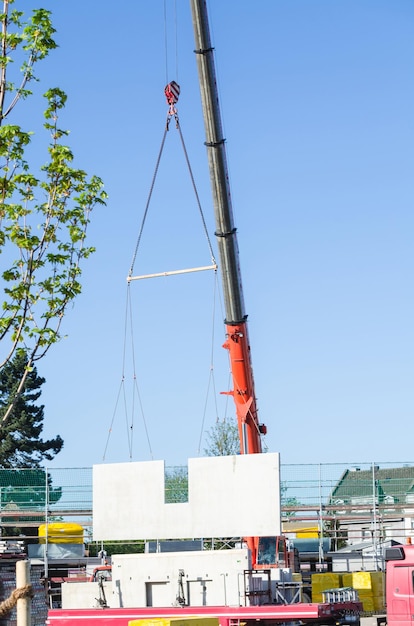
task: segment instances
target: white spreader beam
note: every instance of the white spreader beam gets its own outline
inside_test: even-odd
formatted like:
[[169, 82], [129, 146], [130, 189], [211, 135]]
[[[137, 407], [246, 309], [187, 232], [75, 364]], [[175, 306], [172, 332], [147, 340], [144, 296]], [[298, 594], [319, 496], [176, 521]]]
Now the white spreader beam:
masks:
[[127, 276], [127, 282], [130, 282], [134, 280], [138, 280], [176, 275], [189, 273], [210, 270], [217, 270], [218, 266], [215, 264], [208, 266], [203, 266], [186, 269], [168, 271], [157, 273], [135, 276]]

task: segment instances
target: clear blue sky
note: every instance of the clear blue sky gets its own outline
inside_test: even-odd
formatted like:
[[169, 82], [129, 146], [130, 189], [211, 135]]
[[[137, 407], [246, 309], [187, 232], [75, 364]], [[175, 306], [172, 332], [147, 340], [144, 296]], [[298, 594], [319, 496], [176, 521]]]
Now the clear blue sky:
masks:
[[[413, 200], [414, 196], [414, 6], [411, 0], [273, 0], [225, 2], [210, 0], [209, 8], [229, 166], [260, 419], [268, 425], [267, 447], [281, 453], [282, 463], [306, 463], [360, 461], [414, 461], [412, 445], [414, 398]], [[45, 436], [62, 435], [66, 445], [52, 467], [79, 467], [102, 462], [110, 426], [114, 417], [105, 461], [129, 461], [125, 410], [115, 407], [123, 373], [128, 404], [132, 403], [130, 358], [123, 369], [127, 277], [164, 129], [167, 107], [162, 92], [168, 76], [182, 85], [178, 109], [183, 133], [212, 241], [214, 222], [189, 3], [184, 0], [168, 1], [165, 24], [163, 0], [115, 4], [106, 0], [47, 2], [42, 5], [53, 10], [59, 46], [40, 70], [41, 90], [57, 84], [70, 95], [61, 125], [71, 129], [70, 142], [79, 166], [102, 177], [109, 195], [108, 208], [97, 209], [89, 233], [97, 252], [84, 267], [83, 292], [63, 324], [66, 338], [38, 364], [38, 373], [44, 376]], [[213, 276], [199, 275], [131, 284], [137, 379], [151, 451], [140, 411], [135, 414], [132, 460], [165, 459], [168, 464], [181, 464], [198, 453], [206, 399], [205, 430], [216, 422], [215, 402], [207, 395], [213, 342], [216, 392], [228, 389], [228, 366], [223, 344], [222, 312], [217, 306], [215, 335], [212, 343]], [[177, 134], [171, 126], [135, 268], [139, 274], [209, 264], [210, 260]], [[222, 395], [218, 400], [219, 417], [234, 411]]]

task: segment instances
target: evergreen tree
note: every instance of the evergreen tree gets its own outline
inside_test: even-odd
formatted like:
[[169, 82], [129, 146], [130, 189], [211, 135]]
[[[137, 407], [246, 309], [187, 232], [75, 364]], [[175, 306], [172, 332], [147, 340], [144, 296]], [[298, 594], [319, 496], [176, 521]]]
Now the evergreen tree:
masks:
[[[44, 406], [35, 404], [41, 394], [40, 388], [46, 380], [39, 376], [35, 367], [28, 367], [28, 358], [24, 350], [18, 350], [13, 359], [0, 369], [0, 421], [8, 407], [12, 406], [12, 410], [7, 421], [2, 424], [0, 430], [0, 468], [34, 468], [39, 467], [44, 459], [51, 460], [59, 453], [63, 446], [63, 440], [58, 434], [54, 439], [42, 440], [41, 435], [43, 430]], [[27, 371], [22, 391], [17, 393], [20, 382]]]

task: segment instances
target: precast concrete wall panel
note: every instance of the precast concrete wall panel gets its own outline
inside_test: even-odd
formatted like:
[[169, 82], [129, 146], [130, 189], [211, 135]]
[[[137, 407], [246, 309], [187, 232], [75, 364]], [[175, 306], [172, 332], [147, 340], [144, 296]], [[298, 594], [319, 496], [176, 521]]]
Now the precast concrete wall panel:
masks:
[[164, 461], [96, 465], [93, 469], [93, 536], [95, 540], [174, 539], [213, 537], [281, 535], [280, 512], [280, 459], [277, 453], [189, 459], [188, 465], [189, 497], [186, 503], [165, 504]]
[[[248, 549], [171, 553], [112, 555], [112, 581], [104, 583], [106, 600], [111, 608], [156, 606], [160, 607], [177, 606], [177, 595], [183, 593], [186, 604], [197, 606], [238, 606], [244, 603], [244, 571], [251, 568], [250, 555]], [[62, 584], [62, 605], [64, 609], [96, 607], [99, 596], [98, 583], [71, 582]], [[184, 573], [180, 579], [180, 570]], [[178, 587], [181, 580], [182, 588]]]
[[176, 599], [179, 591], [179, 570], [183, 572], [183, 590], [186, 603], [202, 606], [240, 605], [244, 602], [243, 589], [244, 589], [243, 572], [251, 567], [247, 549], [232, 550], [128, 555], [113, 555], [113, 591], [110, 601], [110, 607], [157, 606], [172, 606], [177, 603]]

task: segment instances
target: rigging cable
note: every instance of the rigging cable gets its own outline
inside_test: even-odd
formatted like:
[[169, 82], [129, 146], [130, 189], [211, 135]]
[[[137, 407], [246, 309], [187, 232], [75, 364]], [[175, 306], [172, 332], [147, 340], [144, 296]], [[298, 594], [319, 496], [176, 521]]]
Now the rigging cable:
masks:
[[[176, 123], [176, 129], [178, 130], [183, 150], [194, 192], [210, 254], [212, 266], [207, 268], [197, 268], [200, 269], [217, 269], [217, 265], [214, 254], [199, 196], [188, 155], [180, 125], [177, 110], [175, 106], [178, 100], [180, 89], [179, 85], [174, 80], [166, 85], [164, 91], [169, 107], [164, 131], [158, 156], [156, 161], [155, 170], [152, 179], [148, 196], [131, 264], [127, 280], [129, 281], [133, 279], [133, 271], [145, 224], [152, 196], [167, 135], [171, 119], [174, 118]], [[169, 273], [163, 273], [164, 276]]]
[[[144, 427], [151, 459], [153, 459], [153, 454], [146, 421], [142, 403], [141, 396], [139, 390], [137, 381], [135, 352], [134, 345], [133, 323], [132, 306], [132, 300], [130, 296], [130, 285], [128, 282], [129, 305], [130, 317], [131, 339], [131, 343], [133, 370], [133, 396], [132, 415], [135, 416], [135, 397], [137, 396], [143, 420]], [[131, 436], [131, 447], [132, 445], [132, 434]], [[133, 424], [132, 422], [131, 428], [133, 428]]]
[[[122, 360], [122, 373], [121, 380], [110, 425], [106, 442], [103, 455], [103, 461], [105, 461], [110, 438], [112, 433], [112, 430], [116, 415], [121, 394], [123, 392], [124, 400], [124, 406], [125, 404], [125, 366], [126, 344], [127, 323], [127, 319], [128, 303], [126, 305], [124, 327], [123, 359]], [[128, 438], [128, 448], [130, 448], [129, 436]]]
[[212, 321], [212, 328], [210, 362], [210, 370], [206, 393], [203, 413], [201, 422], [201, 426], [198, 447], [198, 456], [201, 452], [201, 444], [204, 432], [204, 426], [206, 417], [208, 400], [210, 393], [210, 388], [213, 387], [213, 394], [216, 419], [218, 419], [218, 410], [217, 397], [214, 374], [214, 358], [215, 336], [215, 322], [216, 300], [216, 295], [218, 291], [218, 280], [217, 271], [215, 271], [214, 280], [213, 302]]
[[[121, 396], [123, 397], [125, 419], [126, 423], [128, 448], [130, 461], [132, 460], [133, 446], [134, 417], [135, 413], [135, 393], [137, 394], [143, 420], [146, 436], [151, 458], [153, 458], [150, 440], [140, 395], [138, 387], [135, 366], [135, 357], [133, 341], [132, 316], [131, 300], [130, 296], [129, 283], [127, 286], [127, 299], [125, 312], [124, 335], [123, 356], [122, 373], [121, 380], [115, 404], [104, 450], [103, 461], [105, 461], [111, 435], [113, 431], [113, 425], [116, 417]], [[131, 414], [131, 421], [129, 424], [127, 403], [125, 389], [125, 374], [126, 352], [128, 321], [128, 314], [129, 314], [131, 341], [132, 346], [133, 378], [133, 396]]]
[[[178, 100], [180, 89], [179, 85], [174, 81], [172, 81], [166, 85], [164, 91], [169, 107], [163, 136], [154, 171], [136, 244], [127, 280], [129, 286], [131, 281], [143, 278], [148, 278], [208, 269], [214, 269], [215, 273], [215, 282], [217, 286], [217, 265], [214, 254], [198, 192], [180, 124], [177, 110], [175, 106]], [[134, 268], [144, 229], [161, 160], [170, 123], [174, 117], [176, 129], [178, 130], [181, 143], [195, 196], [202, 225], [208, 246], [211, 259], [212, 265], [207, 267], [195, 268], [142, 276], [133, 276]], [[218, 415], [218, 410], [215, 389], [213, 355], [212, 353], [210, 368], [210, 376], [204, 410], [199, 445], [200, 449], [207, 406], [207, 398], [210, 385], [212, 385], [214, 390], [214, 395], [216, 418]], [[214, 340], [214, 315], [213, 318], [212, 345]], [[135, 362], [134, 365], [134, 379], [136, 383], [135, 368]], [[214, 298], [213, 314], [215, 309], [215, 300]]]
[[188, 168], [194, 191], [198, 207], [209, 248], [212, 261], [214, 264], [216, 263], [209, 235], [199, 197], [192, 170], [189, 159], [184, 140], [179, 122], [178, 116], [176, 113], [175, 117], [176, 121], [176, 127], [179, 133], [180, 138], [186, 161]]
[[168, 117], [167, 122], [164, 132], [158, 156], [156, 163], [155, 169], [151, 183], [142, 221], [139, 233], [138, 238], [134, 252], [129, 273], [129, 277], [132, 277], [135, 262], [143, 231], [148, 212], [149, 206], [151, 199], [160, 162], [163, 151], [168, 130]]

